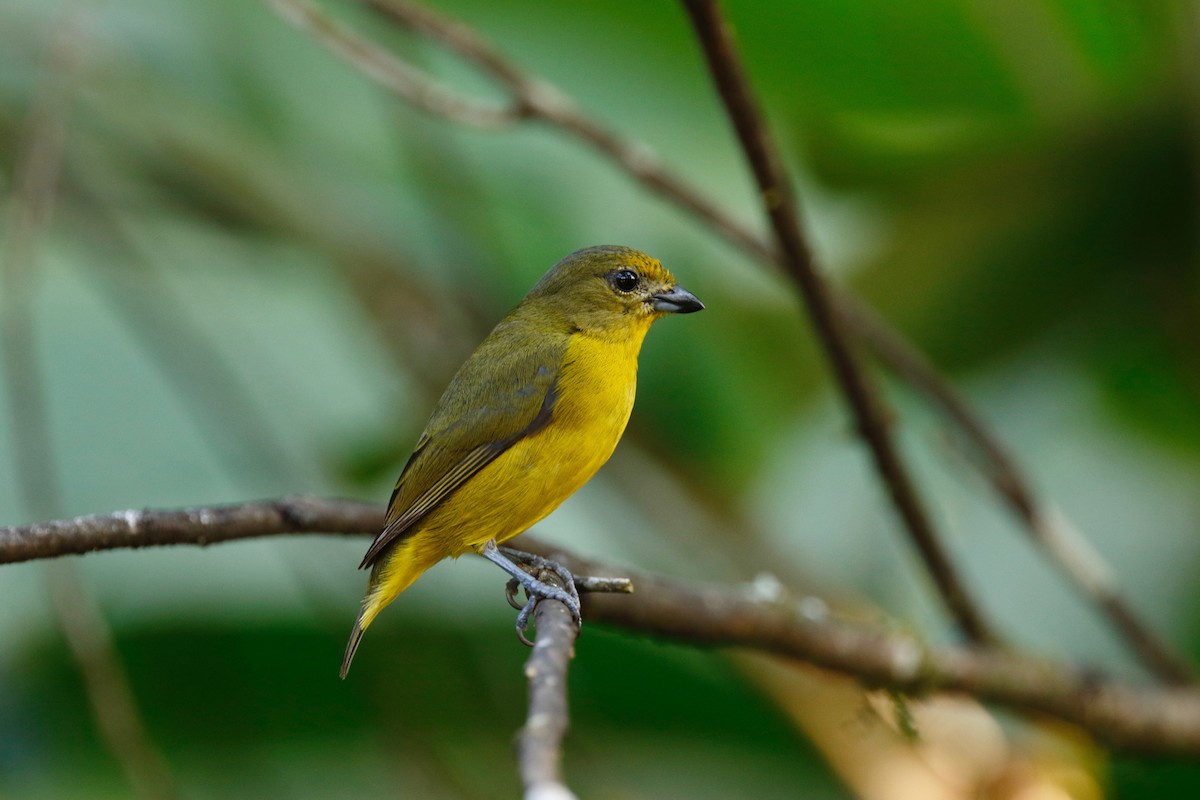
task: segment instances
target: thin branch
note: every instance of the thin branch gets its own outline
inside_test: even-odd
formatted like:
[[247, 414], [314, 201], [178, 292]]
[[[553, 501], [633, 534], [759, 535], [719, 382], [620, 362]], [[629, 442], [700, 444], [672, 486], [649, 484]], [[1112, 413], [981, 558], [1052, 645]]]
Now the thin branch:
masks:
[[[821, 602], [797, 601], [752, 587], [700, 586], [584, 560], [525, 534], [517, 543], [521, 549], [554, 558], [578, 574], [620, 575], [632, 579], [637, 591], [628, 595], [586, 595], [583, 606], [585, 618], [627, 630], [703, 646], [739, 646], [787, 656], [855, 677], [866, 684], [914, 694], [942, 691], [962, 692], [1020, 712], [1047, 715], [1079, 726], [1099, 740], [1130, 751], [1200, 757], [1200, 688], [1141, 688], [1087, 670], [995, 649], [926, 646], [917, 636], [854, 626], [829, 618]], [[235, 505], [114, 513], [0, 529], [0, 563], [112, 549], [175, 544], [201, 545], [269, 535], [322, 532], [373, 537], [384, 523], [382, 506], [346, 500], [295, 497]]]
[[[874, 311], [862, 303], [853, 309], [853, 328], [858, 335], [894, 373], [943, 412], [975, 448], [983, 461], [979, 468], [999, 498], [1021, 524], [1026, 534], [1084, 597], [1095, 605], [1146, 668], [1168, 684], [1183, 685], [1193, 682], [1193, 668], [1179, 653], [1141, 621], [1120, 588], [1114, 572], [1090, 542], [1061, 510], [1049, 506], [1034, 493], [1030, 481], [1006, 448], [923, 354], [898, 337]], [[851, 307], [843, 305], [840, 312], [846, 317]]]
[[949, 611], [967, 638], [977, 642], [991, 641], [993, 635], [940, 542], [911, 477], [892, 440], [887, 423], [888, 413], [864, 370], [857, 363], [823, 277], [799, 228], [799, 207], [734, 46], [731, 32], [713, 0], [685, 0], [685, 5], [717, 87], [759, 187], [761, 198], [781, 251], [783, 267], [799, 287], [818, 338], [827, 355], [839, 385], [857, 421], [859, 432], [869, 446], [879, 473]]
[[11, 563], [105, 550], [187, 544], [205, 546], [216, 543], [275, 534], [330, 533], [356, 534], [377, 533], [384, 525], [383, 512], [378, 506], [350, 500], [327, 500], [304, 495], [273, 500], [175, 510], [128, 510], [0, 529], [0, 564]]
[[[535, 645], [525, 665], [524, 673], [529, 683], [529, 699], [527, 721], [517, 737], [517, 756], [525, 800], [574, 800], [575, 796], [563, 783], [561, 773], [562, 741], [568, 729], [567, 671], [579, 630], [566, 606], [559, 601], [541, 601], [534, 611], [537, 634]], [[538, 578], [560, 588], [566, 588], [562, 578], [552, 570], [542, 570]]]
[[[1094, 603], [1149, 669], [1169, 683], [1190, 681], [1191, 667], [1137, 616], [1112, 577], [1112, 571], [1083, 538], [1059, 534], [1064, 527], [1050, 522], [1024, 474], [992, 431], [918, 349], [914, 347], [867, 304], [834, 286], [828, 286], [829, 297], [848, 330], [859, 338], [878, 360], [945, 414], [974, 445], [983, 459], [982, 471], [1033, 540], [1085, 597]], [[654, 150], [644, 143], [628, 140], [580, 111], [567, 95], [543, 79], [527, 74], [468, 26], [405, 0], [360, 0], [393, 23], [445, 45], [510, 91], [523, 116], [542, 121], [591, 146], [641, 185], [679, 206], [748, 254], [767, 263], [782, 263], [777, 250], [663, 165]], [[344, 48], [351, 63], [378, 80], [369, 61], [352, 57], [357, 47]], [[441, 114], [437, 108], [419, 104], [423, 109], [455, 121], [452, 115]], [[342, 29], [341, 36], [358, 37]], [[1053, 518], [1066, 523], [1060, 513]]]
[[798, 601], [753, 585], [737, 587], [697, 585], [565, 555], [560, 548], [522, 537], [520, 548], [556, 558], [573, 571], [625, 574], [637, 589], [633, 595], [589, 595], [584, 605], [584, 619], [693, 645], [745, 647], [789, 657], [855, 677], [869, 687], [880, 687], [919, 696], [941, 691], [960, 692], [1022, 712], [1049, 716], [1079, 726], [1098, 740], [1123, 750], [1200, 757], [1200, 690], [1193, 688], [1139, 688], [1092, 671], [988, 647], [932, 647], [910, 634], [863, 628], [833, 619], [816, 598]]
[[666, 168], [653, 148], [646, 144], [625, 139], [606, 126], [581, 112], [569, 97], [548, 81], [525, 72], [466, 25], [446, 18], [422, 6], [402, 0], [359, 0], [393, 23], [441, 43], [461, 56], [508, 90], [525, 117], [548, 124], [585, 143], [617, 165], [637, 182], [675, 203], [732, 242], [760, 260], [773, 263], [777, 258], [771, 245]]
[[520, 106], [500, 107], [489, 106], [468, 98], [431, 78], [427, 74], [353, 32], [303, 0], [265, 0], [286, 21], [316, 38], [345, 60], [408, 101], [432, 114], [460, 123], [487, 129], [507, 126], [519, 121], [523, 114]]

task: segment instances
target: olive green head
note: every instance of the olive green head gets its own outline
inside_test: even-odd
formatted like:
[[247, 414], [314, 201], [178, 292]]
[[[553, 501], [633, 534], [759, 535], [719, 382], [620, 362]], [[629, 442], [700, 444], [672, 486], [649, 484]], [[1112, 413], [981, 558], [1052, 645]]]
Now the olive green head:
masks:
[[671, 273], [656, 259], [636, 250], [619, 246], [594, 246], [574, 252], [552, 267], [526, 296], [521, 306], [536, 306], [565, 321], [577, 330], [609, 329], [639, 324], [646, 325], [665, 314], [696, 312], [705, 306], [692, 294], [678, 285]]

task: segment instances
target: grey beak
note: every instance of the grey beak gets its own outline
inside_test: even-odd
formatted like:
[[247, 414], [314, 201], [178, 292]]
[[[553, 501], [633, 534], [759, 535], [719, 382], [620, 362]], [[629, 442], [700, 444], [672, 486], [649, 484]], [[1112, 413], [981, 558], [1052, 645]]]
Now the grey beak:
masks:
[[653, 295], [649, 298], [649, 302], [656, 311], [667, 313], [690, 313], [702, 310], [706, 307], [699, 299], [682, 287], [676, 286], [669, 290]]

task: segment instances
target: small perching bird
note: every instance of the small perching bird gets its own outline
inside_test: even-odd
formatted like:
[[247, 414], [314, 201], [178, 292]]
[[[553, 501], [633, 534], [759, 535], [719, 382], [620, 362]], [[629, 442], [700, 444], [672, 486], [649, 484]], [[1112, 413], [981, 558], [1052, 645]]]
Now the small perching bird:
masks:
[[[509, 315], [496, 326], [457, 372], [440, 399], [396, 485], [388, 507], [385, 527], [369, 548], [359, 568], [372, 567], [367, 590], [345, 652], [340, 674], [344, 679], [364, 632], [381, 610], [438, 561], [474, 551], [497, 564], [524, 587], [532, 598], [554, 598], [567, 604], [578, 621], [579, 602], [568, 572], [551, 561], [549, 566], [565, 576], [568, 592], [539, 580], [512, 561], [545, 564], [536, 557], [498, 546], [543, 519], [594, 475], [612, 454], [627, 424], [634, 402], [638, 353], [651, 323], [667, 314], [697, 312], [705, 307], [655, 259], [633, 249], [600, 245], [572, 253], [550, 269]], [[518, 618], [518, 633], [522, 633], [530, 606]]]

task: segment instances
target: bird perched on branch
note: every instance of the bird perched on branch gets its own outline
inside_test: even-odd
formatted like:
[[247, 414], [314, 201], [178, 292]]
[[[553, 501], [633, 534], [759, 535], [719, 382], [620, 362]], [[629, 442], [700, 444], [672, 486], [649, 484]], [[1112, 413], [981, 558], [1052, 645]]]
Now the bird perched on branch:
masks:
[[696, 312], [705, 307], [654, 258], [625, 247], [599, 246], [576, 251], [551, 268], [512, 312], [500, 322], [461, 367], [441, 397], [395, 487], [388, 508], [385, 527], [367, 551], [360, 568], [372, 567], [367, 590], [340, 668], [344, 679], [363, 634], [378, 613], [435, 563], [473, 550], [497, 564], [528, 590], [531, 600], [516, 622], [521, 639], [529, 610], [538, 598], [555, 598], [567, 604], [578, 621], [579, 601], [568, 572], [552, 562], [548, 565], [563, 575], [568, 591], [536, 579], [515, 562], [543, 566], [545, 559], [497, 546], [539, 522], [585, 483], [610, 457], [626, 426], [634, 401], [638, 353], [651, 323], [667, 314]]

